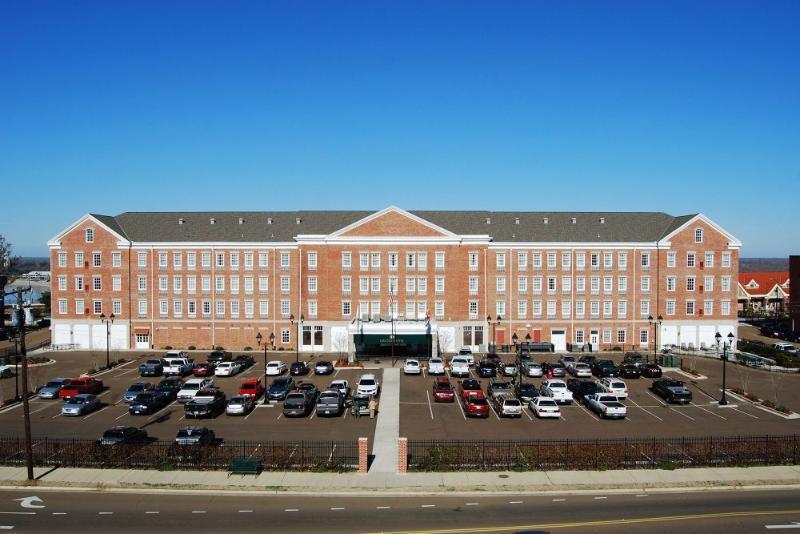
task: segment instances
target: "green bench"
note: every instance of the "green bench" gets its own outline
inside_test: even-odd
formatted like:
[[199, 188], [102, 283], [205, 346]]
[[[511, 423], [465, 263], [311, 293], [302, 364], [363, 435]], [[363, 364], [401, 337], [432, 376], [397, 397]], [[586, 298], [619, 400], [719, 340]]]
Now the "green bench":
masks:
[[262, 466], [259, 460], [255, 459], [251, 459], [244, 457], [237, 457], [230, 460], [228, 468], [229, 476], [233, 474], [243, 475], [247, 474], [258, 475], [262, 470]]

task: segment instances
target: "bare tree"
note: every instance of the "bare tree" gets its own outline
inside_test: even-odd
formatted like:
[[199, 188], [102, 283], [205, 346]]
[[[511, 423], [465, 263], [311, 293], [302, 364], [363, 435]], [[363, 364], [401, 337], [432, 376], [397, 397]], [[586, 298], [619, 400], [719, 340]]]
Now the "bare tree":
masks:
[[740, 385], [744, 393], [749, 393], [749, 388], [751, 381], [753, 371], [745, 365], [741, 363], [738, 363], [732, 367], [734, 367], [739, 377]]
[[780, 406], [779, 397], [780, 399], [780, 387], [784, 374], [784, 373], [779, 371], [771, 370], [768, 374], [770, 381], [772, 385], [772, 389], [773, 399], [776, 406]]
[[0, 235], [0, 271], [8, 272], [12, 270], [14, 265], [19, 258], [12, 255], [13, 249], [13, 245], [7, 241], [4, 236]]

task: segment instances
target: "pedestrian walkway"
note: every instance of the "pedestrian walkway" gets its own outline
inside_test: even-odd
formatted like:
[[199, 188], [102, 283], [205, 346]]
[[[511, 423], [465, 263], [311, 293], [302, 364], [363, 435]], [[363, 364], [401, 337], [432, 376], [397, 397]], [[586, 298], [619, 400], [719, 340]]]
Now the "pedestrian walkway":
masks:
[[397, 469], [399, 426], [400, 368], [385, 368], [383, 374], [379, 406], [372, 450], [374, 457], [373, 462], [369, 470], [369, 474], [388, 473], [396, 473]]

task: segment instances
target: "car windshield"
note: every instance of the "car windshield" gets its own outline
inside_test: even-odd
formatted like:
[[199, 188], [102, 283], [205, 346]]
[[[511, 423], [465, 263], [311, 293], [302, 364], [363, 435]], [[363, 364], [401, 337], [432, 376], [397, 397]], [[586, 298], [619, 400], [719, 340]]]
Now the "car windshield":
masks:
[[71, 404], [78, 404], [78, 405], [86, 403], [88, 401], [85, 399], [76, 397], [72, 399]]
[[250, 397], [242, 396], [235, 396], [230, 399], [230, 403], [235, 404], [241, 404], [246, 403], [249, 398]]
[[277, 362], [271, 362], [267, 364], [267, 367], [280, 367], [281, 364]]
[[144, 402], [149, 401], [154, 397], [152, 394], [148, 393], [143, 393], [136, 396], [135, 401], [140, 402]]
[[301, 394], [291, 394], [287, 396], [285, 401], [285, 405], [300, 405], [304, 404], [305, 399], [305, 395]]
[[520, 406], [520, 402], [516, 399], [507, 399], [504, 404], [507, 406]]
[[257, 389], [255, 384], [247, 383], [242, 385], [240, 389], [245, 390]]
[[609, 385], [613, 388], [616, 388], [623, 389], [626, 387], [624, 383], [622, 382], [613, 382]]
[[334, 392], [324, 392], [320, 394], [320, 399], [327, 398], [338, 398], [338, 393]]
[[441, 364], [442, 362], [442, 360], [437, 358], [431, 358], [429, 361], [430, 364]]
[[135, 392], [144, 390], [147, 386], [146, 384], [133, 384], [129, 389], [129, 391]]
[[484, 398], [471, 398], [469, 402], [472, 404], [477, 405], [487, 405], [488, 401]]
[[198, 383], [188, 383], [184, 384], [183, 389], [188, 390], [199, 390], [200, 388], [200, 384]]
[[159, 360], [148, 360], [144, 363], [154, 365], [158, 365], [162, 362]]
[[555, 382], [552, 382], [548, 384], [551, 389], [554, 388], [565, 388], [567, 384]]
[[375, 380], [373, 379], [363, 379], [360, 381], [360, 385], [365, 386], [371, 386], [375, 385]]
[[182, 429], [180, 430], [179, 430], [177, 435], [179, 438], [188, 437], [196, 437], [200, 435], [202, 431], [190, 429]]
[[510, 385], [508, 383], [502, 382], [496, 382], [492, 384], [492, 388], [495, 389], [509, 389]]
[[288, 383], [288, 379], [284, 378], [280, 378], [273, 381], [272, 386], [277, 387], [286, 387]]
[[62, 382], [58, 381], [50, 381], [52, 382], [48, 382], [45, 387], [50, 388], [58, 388], [62, 386]]
[[610, 360], [600, 360], [597, 362], [599, 366], [612, 366], [614, 365], [612, 361]]

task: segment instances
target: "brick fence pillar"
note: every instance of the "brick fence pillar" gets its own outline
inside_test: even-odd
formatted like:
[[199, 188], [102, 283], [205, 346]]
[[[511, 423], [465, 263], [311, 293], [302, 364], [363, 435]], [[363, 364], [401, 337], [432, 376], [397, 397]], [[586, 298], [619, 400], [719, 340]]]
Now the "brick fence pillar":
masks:
[[398, 438], [398, 447], [397, 470], [397, 474], [406, 474], [408, 465], [408, 440], [406, 437]]
[[361, 474], [366, 474], [368, 470], [368, 453], [369, 449], [368, 442], [368, 438], [364, 437], [360, 437], [358, 440], [358, 472]]

